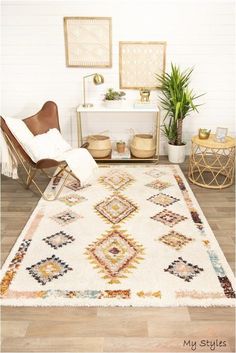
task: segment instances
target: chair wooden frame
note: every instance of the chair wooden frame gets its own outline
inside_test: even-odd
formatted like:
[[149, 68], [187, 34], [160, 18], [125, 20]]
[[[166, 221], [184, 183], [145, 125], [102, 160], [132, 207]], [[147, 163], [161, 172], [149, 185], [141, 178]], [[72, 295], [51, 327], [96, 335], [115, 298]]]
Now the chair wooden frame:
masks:
[[[70, 176], [79, 182], [79, 180], [70, 169], [65, 161], [58, 161], [50, 159], [43, 159], [35, 163], [24, 150], [9, 130], [3, 118], [1, 116], [1, 127], [4, 137], [9, 148], [10, 153], [13, 158], [13, 162], [15, 159], [23, 168], [26, 174], [26, 179], [22, 178], [21, 179], [26, 189], [29, 189], [30, 185], [33, 184], [44, 199], [50, 201], [57, 199]], [[47, 132], [51, 128], [56, 128], [60, 131], [57, 106], [55, 102], [48, 101], [43, 106], [41, 110], [35, 115], [23, 120], [34, 135]], [[55, 183], [59, 185], [57, 192], [46, 193], [40, 187], [36, 179], [36, 175], [38, 171], [43, 172], [49, 179], [53, 179], [53, 184], [52, 189], [56, 189]], [[45, 169], [51, 168], [53, 167], [57, 167], [56, 173], [53, 175], [48, 174]], [[88, 144], [80, 146], [86, 148]]]

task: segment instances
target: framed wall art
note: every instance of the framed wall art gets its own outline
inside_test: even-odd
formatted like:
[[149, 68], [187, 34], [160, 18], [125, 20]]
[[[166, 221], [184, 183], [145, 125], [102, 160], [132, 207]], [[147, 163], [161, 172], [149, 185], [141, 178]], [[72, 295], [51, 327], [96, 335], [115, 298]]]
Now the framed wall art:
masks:
[[157, 88], [157, 81], [154, 74], [162, 74], [165, 70], [166, 46], [166, 42], [155, 42], [151, 41], [145, 42], [123, 42], [123, 41], [119, 43], [119, 64], [120, 84], [120, 88], [127, 89], [139, 89], [144, 88], [153, 89]]
[[112, 67], [112, 21], [110, 17], [65, 17], [64, 20], [65, 49], [66, 53], [66, 65], [70, 67]]

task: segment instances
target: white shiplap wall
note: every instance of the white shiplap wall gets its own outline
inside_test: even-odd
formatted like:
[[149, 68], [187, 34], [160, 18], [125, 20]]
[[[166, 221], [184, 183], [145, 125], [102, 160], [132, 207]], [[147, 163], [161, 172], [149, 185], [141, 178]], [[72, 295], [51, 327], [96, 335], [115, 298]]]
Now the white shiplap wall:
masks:
[[[195, 66], [191, 84], [197, 93], [207, 92], [201, 101], [205, 103], [200, 109], [200, 114], [193, 114], [184, 122], [184, 135], [187, 142], [200, 126], [214, 130], [218, 126], [228, 127], [230, 133], [235, 135], [235, 89], [234, 80], [235, 50], [235, 14], [234, 1], [184, 0], [170, 1], [166, 0], [154, 1], [122, 0], [92, 1], [36, 1], [2, 1], [2, 19], [1, 23], [2, 41], [2, 70], [1, 77], [2, 99], [2, 116], [24, 117], [35, 113], [46, 100], [54, 100], [59, 107], [62, 132], [69, 142], [76, 146], [76, 106], [82, 101], [82, 76], [97, 71], [104, 75], [106, 84], [96, 87], [90, 84], [89, 95], [90, 101], [99, 102], [106, 89], [110, 87], [119, 88], [118, 75], [118, 42], [128, 40], [132, 41], [161, 40], [167, 41], [167, 71], [171, 61], [178, 64], [183, 68]], [[113, 31], [113, 65], [112, 69], [67, 68], [65, 64], [63, 16], [111, 16]], [[109, 130], [113, 139], [129, 137], [131, 127], [138, 131], [151, 131], [153, 118], [143, 113], [139, 116], [110, 116], [92, 115], [84, 123], [87, 133]], [[131, 101], [138, 98], [138, 91], [127, 90], [127, 100]], [[165, 137], [162, 137], [161, 154], [165, 154], [164, 145]], [[156, 100], [156, 92], [152, 92], [152, 98]]]

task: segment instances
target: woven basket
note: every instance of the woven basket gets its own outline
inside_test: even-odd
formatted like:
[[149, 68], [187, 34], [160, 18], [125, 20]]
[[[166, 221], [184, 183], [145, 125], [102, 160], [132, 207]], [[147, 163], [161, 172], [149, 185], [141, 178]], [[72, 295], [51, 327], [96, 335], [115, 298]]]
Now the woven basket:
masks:
[[151, 158], [153, 155], [154, 157], [156, 146], [155, 147], [155, 142], [153, 136], [154, 135], [149, 134], [135, 134], [133, 138], [130, 146], [131, 152], [134, 157], [141, 158]]
[[154, 135], [148, 134], [137, 134], [135, 135], [134, 136], [131, 144], [135, 149], [142, 150], [151, 150], [155, 149], [155, 142], [153, 136]]
[[88, 150], [94, 158], [103, 158], [108, 157], [111, 152], [112, 146], [111, 141], [109, 137], [104, 135], [91, 135], [87, 137], [87, 142], [89, 143]]
[[136, 148], [132, 145], [130, 145], [130, 149], [133, 156], [137, 158], [150, 158], [154, 156], [155, 154], [155, 148], [153, 149], [148, 150], [138, 149]]

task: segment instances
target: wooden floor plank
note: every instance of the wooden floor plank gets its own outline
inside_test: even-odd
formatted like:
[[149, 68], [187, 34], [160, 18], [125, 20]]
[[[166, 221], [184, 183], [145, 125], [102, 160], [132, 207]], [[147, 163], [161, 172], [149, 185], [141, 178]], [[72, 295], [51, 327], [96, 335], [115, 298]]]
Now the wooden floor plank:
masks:
[[11, 337], [24, 337], [26, 334], [27, 328], [28, 330], [29, 322], [27, 321], [23, 321], [25, 317], [21, 317], [21, 321], [16, 322], [12, 320], [13, 321], [2, 321], [1, 326], [1, 332], [2, 338]]
[[78, 336], [93, 337], [105, 337], [114, 336], [123, 337], [127, 336], [134, 337], [147, 337], [147, 322], [136, 318], [132, 319], [115, 318], [112, 317], [108, 318], [102, 318], [82, 320], [83, 321], [78, 320], [75, 322], [66, 322], [66, 326], [64, 322], [51, 322], [48, 325], [48, 321], [35, 321], [29, 324], [28, 329], [26, 335], [28, 337], [57, 337], [74, 337]]
[[184, 307], [172, 308], [144, 308], [123, 308], [121, 311], [120, 308], [106, 308], [102, 307], [97, 309], [97, 317], [104, 317], [108, 318], [110, 317], [135, 318], [145, 320], [156, 318], [161, 321], [163, 320], [166, 322], [173, 321], [173, 316], [176, 322], [182, 321], [187, 322], [191, 320], [188, 308]]
[[65, 352], [103, 352], [104, 338], [100, 337], [60, 337], [47, 337], [43, 339], [40, 337], [33, 337], [19, 338], [13, 337], [4, 339], [2, 345], [2, 352]]
[[97, 308], [77, 307], [19, 307], [10, 309], [10, 307], [2, 307], [2, 321], [14, 320], [16, 322], [21, 321], [23, 317], [27, 317], [27, 320], [33, 322], [31, 321], [47, 320], [48, 322], [52, 321], [57, 322], [74, 322], [86, 320], [97, 317]]
[[222, 321], [226, 320], [231, 322], [235, 320], [235, 316], [234, 309], [229, 307], [223, 307], [225, 308], [219, 307], [207, 307], [209, 308], [199, 307], [196, 311], [196, 308], [190, 307], [188, 310], [191, 320], [192, 321], [204, 321], [202, 320], [211, 321]]
[[197, 321], [199, 322], [192, 321], [187, 324], [187, 326], [185, 322], [163, 322], [160, 326], [160, 321], [157, 319], [153, 319], [148, 321], [148, 337], [164, 337], [168, 338], [169, 336], [174, 337], [184, 337], [182, 338], [189, 337], [193, 338], [204, 337], [210, 337], [216, 339], [218, 338], [222, 339], [226, 337], [233, 337], [234, 333], [234, 326], [232, 322], [224, 321]]

